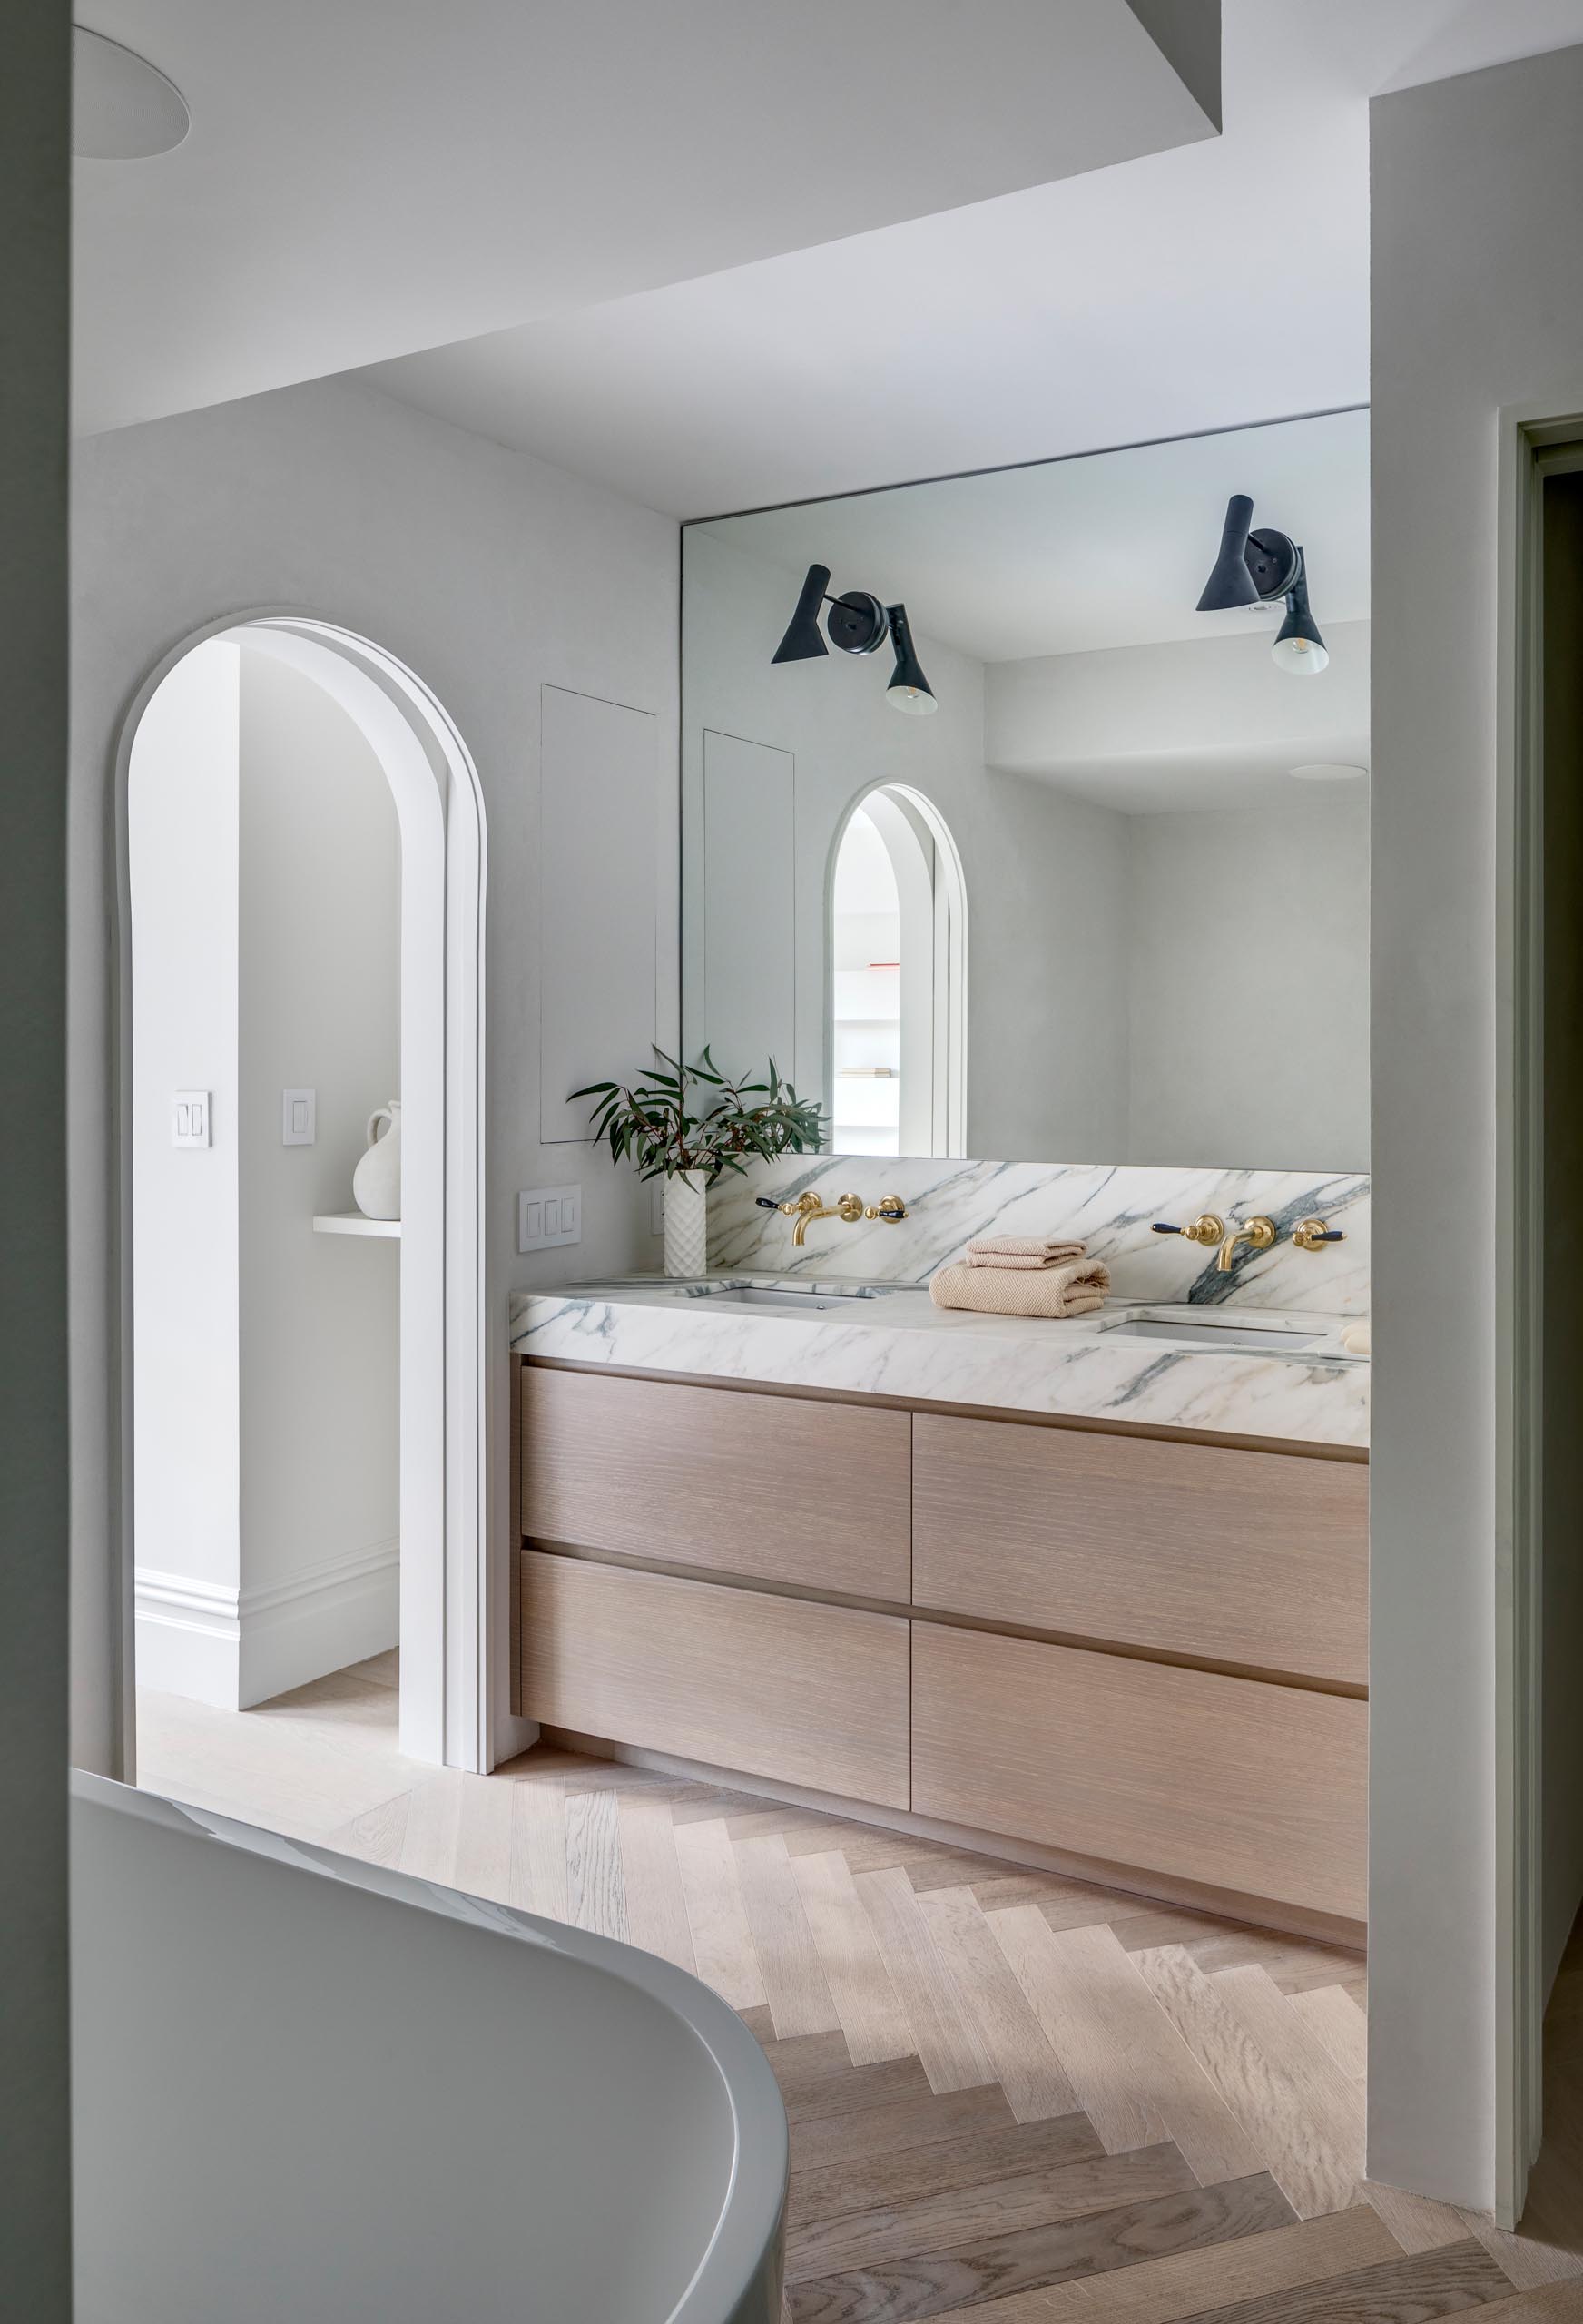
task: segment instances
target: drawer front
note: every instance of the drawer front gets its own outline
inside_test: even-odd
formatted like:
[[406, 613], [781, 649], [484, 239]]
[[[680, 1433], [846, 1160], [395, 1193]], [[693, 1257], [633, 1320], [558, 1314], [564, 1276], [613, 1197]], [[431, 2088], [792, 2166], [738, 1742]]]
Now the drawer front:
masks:
[[914, 1431], [914, 1603], [943, 1611], [1268, 1670], [1362, 1685], [1367, 1682], [1367, 1467], [1362, 1464], [1002, 1423], [918, 1414]]
[[913, 1807], [916, 1812], [1105, 1860], [1361, 1921], [1365, 1914], [1367, 1708], [1362, 1700], [919, 1621], [913, 1625]]
[[909, 1622], [899, 1619], [528, 1551], [522, 1553], [522, 1698], [524, 1715], [556, 1726], [897, 1808], [909, 1806]]
[[907, 1604], [909, 1595], [910, 1414], [800, 1398], [527, 1367], [521, 1381], [521, 1531], [535, 1540], [626, 1553], [660, 1562]]

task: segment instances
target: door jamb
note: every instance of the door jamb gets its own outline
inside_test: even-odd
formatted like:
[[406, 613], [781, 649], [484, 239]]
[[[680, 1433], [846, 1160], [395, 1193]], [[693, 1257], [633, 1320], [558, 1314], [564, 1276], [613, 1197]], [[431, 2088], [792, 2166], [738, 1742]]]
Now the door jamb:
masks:
[[1497, 1265], [1495, 1317], [1496, 1452], [1495, 1628], [1496, 1634], [1495, 2220], [1511, 2230], [1520, 2217], [1542, 2128], [1542, 1526], [1544, 877], [1542, 722], [1542, 481], [1562, 448], [1577, 448], [1565, 465], [1583, 467], [1583, 412], [1528, 405], [1501, 411], [1499, 428], [1496, 832], [1496, 1245], [1509, 1264]]

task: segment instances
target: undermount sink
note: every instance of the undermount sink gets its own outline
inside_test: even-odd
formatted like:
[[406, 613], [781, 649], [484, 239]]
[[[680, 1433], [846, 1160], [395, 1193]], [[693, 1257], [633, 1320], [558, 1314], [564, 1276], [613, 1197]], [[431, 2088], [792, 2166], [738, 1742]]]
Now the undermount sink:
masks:
[[866, 1300], [883, 1295], [886, 1287], [866, 1285], [835, 1288], [779, 1287], [742, 1284], [692, 1286], [683, 1296], [709, 1301], [712, 1305], [811, 1312], [837, 1308], [854, 1300]]
[[1109, 1328], [1106, 1335], [1185, 1344], [1267, 1353], [1293, 1352], [1314, 1344], [1322, 1334], [1316, 1331], [1295, 1330], [1286, 1326], [1256, 1324], [1240, 1318], [1213, 1321], [1154, 1315], [1131, 1318]]

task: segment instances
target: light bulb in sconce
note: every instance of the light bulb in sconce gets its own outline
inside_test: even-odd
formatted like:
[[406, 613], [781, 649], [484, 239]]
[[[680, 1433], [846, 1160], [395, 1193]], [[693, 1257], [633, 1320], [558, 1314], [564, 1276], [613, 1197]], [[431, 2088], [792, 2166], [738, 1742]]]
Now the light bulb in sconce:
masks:
[[1321, 674], [1328, 665], [1330, 656], [1310, 610], [1305, 565], [1299, 551], [1299, 573], [1287, 596], [1287, 613], [1272, 647], [1272, 657], [1278, 667], [1292, 675], [1309, 675]]
[[897, 604], [885, 608], [895, 655], [895, 668], [887, 690], [887, 701], [894, 707], [911, 715], [931, 715], [939, 706], [916, 655], [904, 605]]

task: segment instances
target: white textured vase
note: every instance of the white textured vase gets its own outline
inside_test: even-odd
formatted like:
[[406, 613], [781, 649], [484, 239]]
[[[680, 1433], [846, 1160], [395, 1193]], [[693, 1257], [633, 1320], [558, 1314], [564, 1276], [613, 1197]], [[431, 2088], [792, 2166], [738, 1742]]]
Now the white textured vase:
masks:
[[369, 1116], [367, 1128], [368, 1147], [353, 1172], [352, 1196], [359, 1210], [369, 1218], [394, 1221], [401, 1217], [401, 1183], [400, 1102], [393, 1098]]
[[707, 1196], [705, 1177], [700, 1172], [667, 1177], [664, 1187], [664, 1266], [667, 1278], [697, 1278], [707, 1273]]

